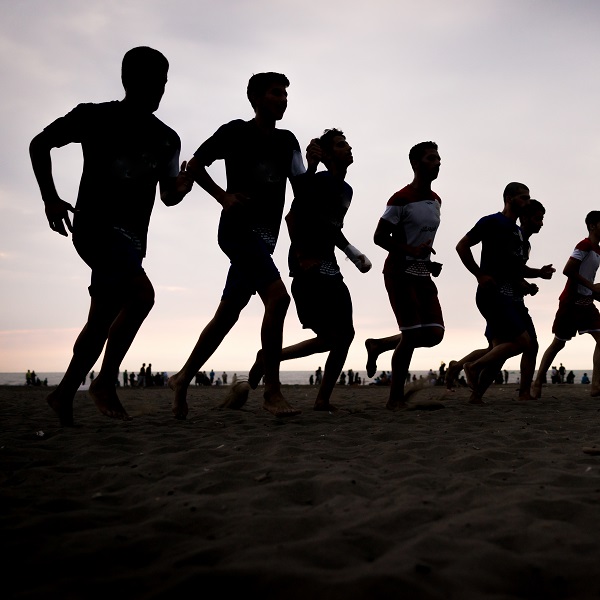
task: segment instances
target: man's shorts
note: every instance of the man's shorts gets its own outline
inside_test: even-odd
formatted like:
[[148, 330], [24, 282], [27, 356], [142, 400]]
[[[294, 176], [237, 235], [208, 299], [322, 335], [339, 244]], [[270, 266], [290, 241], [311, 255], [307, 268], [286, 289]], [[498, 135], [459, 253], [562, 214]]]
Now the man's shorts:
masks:
[[574, 337], [577, 333], [582, 334], [591, 332], [600, 331], [600, 313], [594, 303], [591, 300], [589, 304], [581, 304], [570, 302], [560, 302], [552, 327], [552, 331], [558, 340], [567, 341]]
[[272, 283], [280, 278], [280, 274], [271, 256], [274, 248], [268, 245], [259, 235], [255, 233], [247, 223], [242, 223], [222, 217], [219, 225], [218, 238], [219, 246], [228, 257], [231, 263], [222, 296], [222, 300], [233, 299], [247, 302], [253, 294], [268, 287]]
[[341, 275], [330, 276], [317, 273], [309, 273], [295, 276], [292, 281], [291, 290], [299, 319], [304, 328], [313, 330], [318, 336], [327, 337], [335, 337], [344, 334], [354, 335], [351, 297], [348, 289]]
[[[525, 329], [529, 335], [532, 341], [537, 341], [537, 333], [534, 325], [528, 310], [524, 303], [525, 302], [520, 302], [514, 301], [515, 307], [517, 312], [520, 316], [526, 329]], [[490, 342], [494, 339], [490, 334], [489, 326], [486, 326], [485, 336]]]
[[92, 270], [89, 292], [92, 297], [107, 297], [114, 298], [126, 292], [134, 279], [145, 274], [142, 264], [144, 256], [140, 241], [136, 236], [116, 227], [104, 226], [80, 225], [76, 224], [74, 228], [73, 239], [74, 246], [79, 255]]
[[501, 343], [515, 340], [526, 331], [530, 333], [535, 330], [527, 309], [511, 296], [502, 294], [495, 288], [484, 288], [478, 287], [476, 297], [477, 307], [486, 321], [486, 336], [489, 341], [495, 340]]
[[384, 273], [384, 280], [390, 303], [401, 331], [432, 326], [444, 327], [443, 315], [439, 301], [437, 287], [429, 276], [417, 276], [404, 273], [400, 274]]

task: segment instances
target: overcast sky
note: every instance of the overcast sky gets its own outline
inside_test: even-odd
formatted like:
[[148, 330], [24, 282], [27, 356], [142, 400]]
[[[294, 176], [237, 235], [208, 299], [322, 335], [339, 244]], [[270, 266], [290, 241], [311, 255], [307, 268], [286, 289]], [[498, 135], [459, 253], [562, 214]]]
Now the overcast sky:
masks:
[[[412, 179], [407, 150], [418, 141], [437, 141], [443, 164], [434, 188], [443, 199], [441, 224], [434, 246], [444, 267], [437, 283], [446, 324], [446, 336], [438, 347], [415, 351], [412, 369], [433, 369], [485, 344], [484, 323], [475, 306], [476, 281], [459, 260], [454, 246], [480, 217], [502, 209], [502, 190], [509, 181], [523, 181], [548, 210], [543, 230], [532, 239], [531, 267], [551, 263], [558, 269], [553, 281], [539, 281], [540, 294], [527, 300], [543, 351], [552, 339], [551, 325], [565, 280], [561, 272], [575, 244], [585, 237], [584, 215], [600, 206], [595, 189], [600, 151], [599, 117], [600, 5], [596, 0], [439, 0], [419, 1], [395, 0], [300, 2], [289, 0], [85, 0], [0, 0], [1, 145], [0, 150], [0, 265], [3, 307], [0, 313], [0, 371], [64, 371], [70, 358], [72, 345], [87, 316], [89, 272], [68, 240], [49, 230], [28, 156], [28, 144], [35, 134], [79, 103], [121, 99], [120, 62], [128, 48], [146, 44], [162, 51], [170, 61], [169, 83], [157, 116], [180, 134], [184, 160], [225, 121], [254, 116], [244, 93], [249, 76], [260, 71], [283, 71], [290, 79], [288, 111], [279, 126], [293, 131], [303, 148], [327, 127], [344, 129], [356, 160], [347, 175], [355, 196], [345, 222], [345, 236], [374, 262], [372, 272], [361, 274], [340, 254], [339, 262], [353, 298], [356, 336], [345, 367], [364, 373], [364, 339], [397, 333], [381, 272], [386, 253], [372, 243], [373, 232], [389, 197]], [[220, 206], [197, 186], [178, 207], [155, 204], [145, 268], [156, 289], [156, 303], [122, 366], [133, 371], [149, 361], [157, 371], [179, 369], [219, 302], [229, 262], [215, 242]], [[256, 296], [205, 369], [248, 370], [258, 347], [262, 305]], [[58, 193], [74, 204], [82, 163], [79, 145], [52, 151]], [[573, 339], [556, 359], [570, 369], [590, 369], [593, 347], [591, 335]], [[301, 329], [293, 303], [286, 321], [284, 343], [295, 343], [311, 334]], [[290, 282], [286, 268], [289, 239], [283, 226], [275, 257], [286, 285]], [[324, 355], [283, 364], [285, 370], [313, 369], [324, 364]], [[224, 185], [223, 165], [215, 164], [209, 172]], [[380, 357], [379, 368], [389, 369], [391, 354]], [[515, 358], [506, 367], [519, 368]]]

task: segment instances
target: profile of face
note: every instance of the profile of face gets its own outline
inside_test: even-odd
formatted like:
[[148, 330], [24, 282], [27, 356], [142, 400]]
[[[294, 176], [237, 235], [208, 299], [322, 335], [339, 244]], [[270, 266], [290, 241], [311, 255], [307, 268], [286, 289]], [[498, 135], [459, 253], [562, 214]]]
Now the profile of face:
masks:
[[543, 226], [544, 212], [540, 211], [535, 211], [532, 215], [520, 217], [521, 224], [521, 228], [529, 233], [530, 235], [539, 233], [539, 232]]
[[267, 90], [264, 95], [254, 98], [254, 109], [257, 115], [277, 121], [282, 119], [287, 107], [287, 87], [281, 84], [272, 84]]
[[143, 112], [148, 112], [152, 113], [157, 110], [164, 94], [167, 81], [167, 77], [166, 73], [144, 73], [130, 79], [126, 87], [126, 95], [127, 101]]
[[341, 167], [347, 167], [353, 163], [352, 147], [349, 144], [344, 135], [338, 135], [332, 138], [332, 146], [325, 159], [329, 162], [329, 161], [336, 164]]
[[438, 176], [441, 164], [441, 158], [437, 150], [431, 149], [426, 151], [426, 152], [417, 165], [419, 175], [430, 181], [435, 180]]

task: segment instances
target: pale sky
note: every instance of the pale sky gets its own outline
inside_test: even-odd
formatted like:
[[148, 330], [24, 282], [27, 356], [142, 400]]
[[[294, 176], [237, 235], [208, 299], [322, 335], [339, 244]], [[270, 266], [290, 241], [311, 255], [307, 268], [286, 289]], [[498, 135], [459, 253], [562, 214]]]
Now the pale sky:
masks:
[[[552, 339], [551, 326], [565, 280], [561, 272], [575, 244], [585, 237], [584, 215], [600, 207], [594, 189], [600, 146], [600, 84], [595, 69], [600, 62], [600, 3], [594, 0], [430, 0], [426, 2], [395, 0], [300, 2], [289, 0], [86, 0], [0, 0], [1, 145], [0, 152], [0, 268], [3, 294], [0, 316], [0, 371], [64, 371], [70, 358], [72, 345], [87, 316], [89, 271], [68, 240], [49, 230], [27, 152], [31, 137], [79, 103], [123, 99], [119, 67], [125, 51], [146, 44], [162, 51], [170, 61], [169, 83], [157, 116], [180, 134], [184, 160], [225, 121], [254, 116], [244, 93], [250, 75], [263, 71], [283, 71], [290, 80], [288, 111], [279, 126], [294, 132], [302, 148], [325, 128], [338, 127], [345, 131], [355, 158], [347, 179], [354, 189], [354, 199], [345, 221], [345, 236], [374, 262], [372, 272], [361, 274], [340, 254], [339, 261], [353, 299], [356, 336], [345, 367], [365, 373], [364, 339], [396, 334], [397, 326], [386, 295], [381, 272], [386, 253], [372, 242], [373, 231], [389, 197], [412, 180], [407, 150], [418, 141], [437, 141], [443, 164], [434, 188], [442, 198], [442, 221], [434, 246], [443, 269], [437, 283], [447, 331], [439, 347], [416, 350], [411, 369], [430, 369], [484, 345], [484, 323], [475, 305], [476, 281], [460, 262], [454, 246], [481, 216], [502, 210], [502, 190], [509, 181], [522, 181], [547, 208], [544, 229], [532, 239], [531, 267], [551, 263], [558, 269], [553, 281], [538, 281], [540, 293], [526, 300], [538, 332], [541, 353]], [[156, 304], [121, 367], [131, 370], [151, 361], [155, 370], [179, 369], [219, 302], [229, 262], [215, 242], [220, 206], [197, 186], [179, 206], [168, 208], [157, 201], [151, 223], [145, 268], [156, 289]], [[258, 349], [262, 304], [255, 296], [222, 346], [205, 365], [206, 370], [248, 370]], [[82, 162], [79, 145], [53, 150], [55, 181], [63, 199], [75, 203]], [[594, 340], [584, 335], [571, 341], [556, 359], [570, 369], [590, 369]], [[284, 343], [295, 343], [313, 334], [302, 330], [292, 303], [286, 322]], [[287, 255], [289, 239], [284, 225], [274, 259], [289, 290]], [[283, 370], [309, 370], [325, 363], [325, 355], [283, 363]], [[224, 186], [223, 165], [215, 164], [209, 171]], [[390, 353], [380, 358], [379, 369], [390, 369]], [[511, 359], [506, 368], [518, 369], [518, 359]], [[286, 213], [292, 199], [288, 186]]]

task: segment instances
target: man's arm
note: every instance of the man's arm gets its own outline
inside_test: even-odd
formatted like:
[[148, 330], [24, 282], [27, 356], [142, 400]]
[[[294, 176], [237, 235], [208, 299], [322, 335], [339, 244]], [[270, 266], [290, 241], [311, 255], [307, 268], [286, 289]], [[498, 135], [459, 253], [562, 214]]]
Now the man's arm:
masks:
[[430, 253], [435, 254], [435, 250], [431, 246], [432, 240], [417, 246], [412, 246], [401, 242], [393, 237], [394, 225], [382, 217], [379, 221], [374, 234], [374, 243], [391, 253], [396, 254], [408, 255], [417, 259], [425, 257]]
[[200, 163], [194, 156], [187, 164], [187, 172], [190, 173], [194, 181], [223, 206], [223, 209], [228, 211], [242, 206], [247, 199], [246, 196], [240, 193], [229, 193], [222, 189], [212, 178], [207, 171], [205, 166]]
[[525, 265], [523, 269], [523, 277], [528, 278], [534, 278], [551, 279], [553, 274], [556, 270], [552, 264], [542, 266], [541, 268], [533, 268]]
[[582, 276], [579, 271], [582, 262], [577, 259], [570, 256], [563, 270], [563, 274], [578, 284], [591, 290], [595, 295], [600, 293], [600, 284], [594, 284], [594, 282], [587, 279]]
[[179, 174], [175, 177], [171, 177], [165, 180], [160, 180], [160, 194], [162, 202], [167, 206], [173, 206], [181, 202], [184, 197], [190, 192], [193, 186], [194, 180], [191, 174], [186, 169], [187, 162], [183, 160]]
[[56, 189], [52, 172], [51, 149], [58, 146], [48, 133], [44, 131], [33, 138], [30, 144], [29, 151], [33, 169], [44, 202], [46, 215], [50, 228], [63, 236], [67, 236], [67, 229], [72, 232], [72, 225], [68, 212], [74, 212], [73, 206], [60, 198]]
[[483, 273], [473, 257], [471, 247], [475, 245], [469, 238], [468, 236], [465, 236], [457, 243], [456, 250], [465, 267], [476, 277], [479, 285], [495, 285], [495, 282], [492, 277]]
[[341, 230], [336, 237], [335, 244], [355, 265], [361, 273], [366, 273], [372, 268], [372, 264], [368, 257], [355, 247], [349, 243], [347, 239], [343, 234]]

